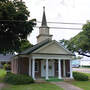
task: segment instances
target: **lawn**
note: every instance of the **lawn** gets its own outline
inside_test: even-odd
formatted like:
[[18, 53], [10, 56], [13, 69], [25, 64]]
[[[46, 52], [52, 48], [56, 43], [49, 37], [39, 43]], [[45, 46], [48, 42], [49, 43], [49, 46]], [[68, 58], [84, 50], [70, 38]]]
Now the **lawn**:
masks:
[[[59, 87], [53, 84], [51, 84], [48, 82], [45, 83], [36, 83], [25, 85], [14, 85], [6, 84], [4, 88], [1, 90], [64, 90]], [[0, 81], [1, 83], [3, 79], [6, 74], [6, 71], [2, 69], [0, 69]]]
[[6, 71], [4, 69], [0, 69], [0, 82], [2, 82], [5, 75], [6, 75]]
[[[64, 90], [59, 87], [53, 84], [51, 84], [48, 82], [44, 83], [37, 83], [25, 85], [11, 85], [7, 84], [2, 90]], [[84, 73], [88, 75], [89, 79], [89, 81], [74, 81], [76, 80], [71, 81], [67, 81], [67, 83], [69, 83], [81, 88], [85, 90], [90, 90], [90, 74], [86, 73]], [[4, 76], [5, 76], [6, 72], [5, 70], [0, 69], [0, 79], [1, 81]], [[58, 79], [55, 80], [58, 81]], [[51, 78], [51, 80], [52, 80], [52, 79]]]
[[5, 74], [6, 76], [6, 71], [4, 69], [0, 69], [0, 78], [4, 78]]
[[90, 81], [68, 81], [68, 83], [72, 84], [85, 90], [90, 90]]
[[7, 87], [7, 84], [5, 89], [5, 87], [1, 90], [64, 90], [59, 87], [55, 85], [48, 83], [38, 83], [40, 84], [33, 83], [35, 84], [23, 85], [8, 85]]
[[72, 80], [74, 81], [68, 81], [68, 83], [72, 84], [85, 90], [90, 90], [90, 73], [84, 73], [89, 77], [89, 81], [78, 81]]

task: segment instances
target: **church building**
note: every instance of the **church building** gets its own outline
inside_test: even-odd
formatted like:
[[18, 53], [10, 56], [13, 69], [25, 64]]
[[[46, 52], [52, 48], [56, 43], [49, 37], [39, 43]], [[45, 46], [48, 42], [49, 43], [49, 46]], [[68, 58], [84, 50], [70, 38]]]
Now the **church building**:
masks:
[[49, 30], [49, 26], [48, 28], [45, 12], [45, 7], [43, 7], [43, 15], [42, 20], [41, 27], [39, 27], [39, 35], [37, 37], [37, 44], [30, 48], [29, 48], [21, 53], [13, 57], [12, 64], [12, 72], [16, 74], [26, 74], [30, 76], [35, 80], [36, 80], [43, 77], [47, 80], [50, 78], [48, 77], [58, 77], [58, 79], [63, 79], [61, 78], [67, 77], [72, 79], [73, 78], [72, 71], [72, 59], [74, 55], [73, 53], [72, 53], [61, 45], [60, 43], [55, 40], [52, 40], [52, 35], [50, 35]]

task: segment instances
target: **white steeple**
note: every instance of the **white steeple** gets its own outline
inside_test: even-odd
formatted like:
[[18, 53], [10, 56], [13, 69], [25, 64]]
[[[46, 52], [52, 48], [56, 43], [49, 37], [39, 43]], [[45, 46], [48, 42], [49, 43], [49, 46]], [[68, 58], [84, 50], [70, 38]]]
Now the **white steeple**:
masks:
[[46, 39], [51, 39], [52, 41], [52, 35], [49, 34], [49, 27], [47, 26], [47, 22], [45, 12], [45, 7], [43, 7], [43, 15], [42, 20], [41, 27], [39, 27], [39, 35], [37, 37], [37, 43], [38, 43]]

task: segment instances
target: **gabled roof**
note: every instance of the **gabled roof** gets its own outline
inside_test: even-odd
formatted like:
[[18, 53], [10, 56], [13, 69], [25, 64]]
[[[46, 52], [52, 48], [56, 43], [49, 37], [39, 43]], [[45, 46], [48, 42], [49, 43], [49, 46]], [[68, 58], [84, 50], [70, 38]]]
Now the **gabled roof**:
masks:
[[[67, 55], [75, 55], [69, 51], [65, 48], [58, 42], [54, 40], [53, 41], [49, 39], [45, 40], [37, 44], [30, 48], [29, 48], [18, 55], [23, 55], [30, 54], [35, 52], [41, 48], [46, 46], [50, 44], [53, 44], [55, 41], [56, 45], [57, 43], [59, 47], [60, 45], [61, 49], [62, 47], [64, 51], [65, 50], [68, 54], [64, 54]], [[48, 52], [47, 51], [47, 53], [48, 53]], [[42, 54], [43, 54], [43, 53], [42, 52]], [[63, 55], [63, 54], [62, 53], [62, 55]]]
[[32, 47], [27, 49], [21, 53], [19, 54], [21, 55], [25, 54], [29, 54], [36, 50], [37, 49], [43, 46], [52, 41], [53, 40], [47, 39], [37, 44]]
[[74, 56], [74, 54], [65, 48], [58, 42], [56, 40], [52, 40], [52, 42], [50, 42], [39, 48], [32, 52], [34, 54], [44, 54], [48, 55], [46, 54], [51, 55], [51, 54], [54, 55], [67, 55]]
[[54, 40], [57, 44], [70, 54], [71, 54], [75, 56], [72, 52], [65, 48], [65, 47], [55, 40]]

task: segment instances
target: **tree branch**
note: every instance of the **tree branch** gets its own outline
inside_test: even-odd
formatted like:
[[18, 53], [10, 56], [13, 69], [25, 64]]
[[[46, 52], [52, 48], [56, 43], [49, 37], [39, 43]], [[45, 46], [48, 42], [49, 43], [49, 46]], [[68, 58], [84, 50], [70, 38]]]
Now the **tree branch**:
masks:
[[78, 52], [79, 54], [87, 57], [90, 57], [90, 55], [84, 54], [86, 53]]

